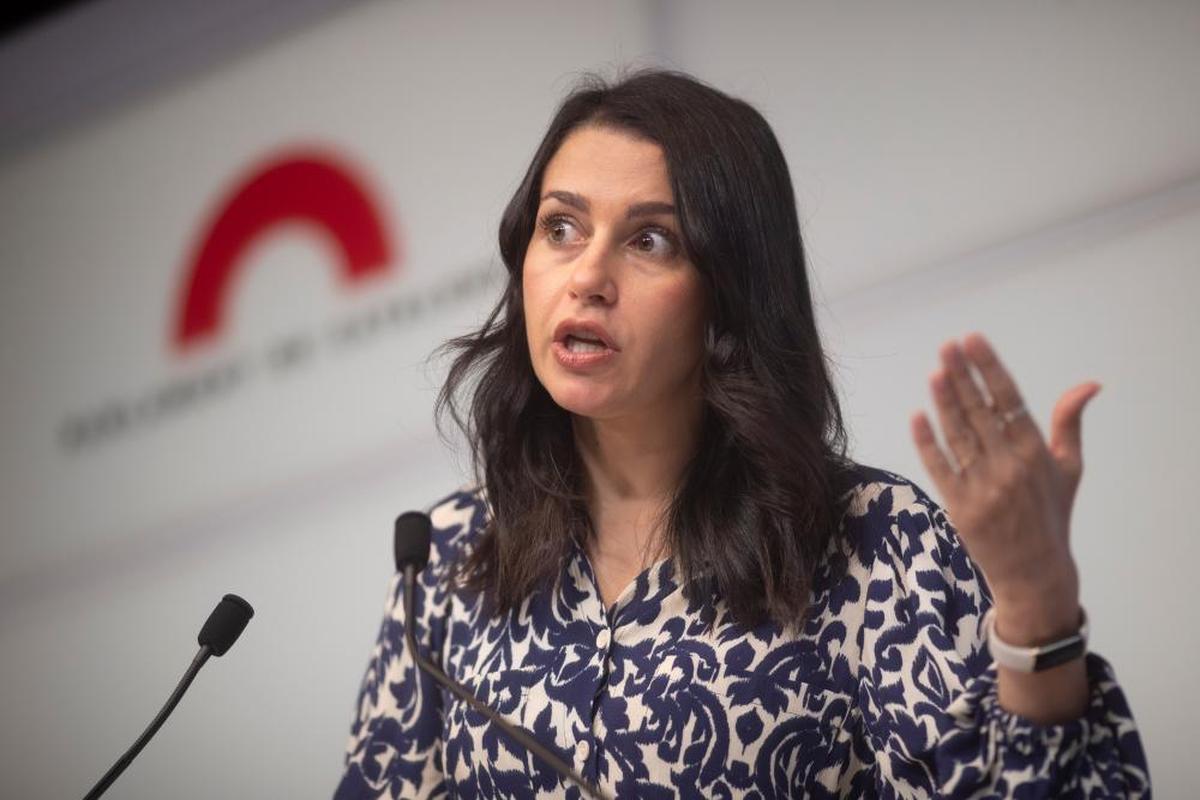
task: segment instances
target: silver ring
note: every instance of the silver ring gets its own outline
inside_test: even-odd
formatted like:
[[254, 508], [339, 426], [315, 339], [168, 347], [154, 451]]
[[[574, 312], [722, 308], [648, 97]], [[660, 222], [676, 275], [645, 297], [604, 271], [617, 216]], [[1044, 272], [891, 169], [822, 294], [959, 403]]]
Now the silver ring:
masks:
[[1001, 413], [1002, 426], [1006, 426], [1021, 416], [1028, 414], [1028, 410], [1023, 403], [1015, 409]]

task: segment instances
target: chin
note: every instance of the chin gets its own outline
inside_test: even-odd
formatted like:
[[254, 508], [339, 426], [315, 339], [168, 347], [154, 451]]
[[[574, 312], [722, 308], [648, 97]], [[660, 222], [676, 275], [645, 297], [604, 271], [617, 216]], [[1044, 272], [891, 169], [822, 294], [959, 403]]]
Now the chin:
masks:
[[614, 404], [608, 391], [596, 386], [566, 385], [565, 382], [554, 382], [545, 387], [552, 400], [563, 409], [575, 415], [592, 418], [599, 418], [611, 415]]

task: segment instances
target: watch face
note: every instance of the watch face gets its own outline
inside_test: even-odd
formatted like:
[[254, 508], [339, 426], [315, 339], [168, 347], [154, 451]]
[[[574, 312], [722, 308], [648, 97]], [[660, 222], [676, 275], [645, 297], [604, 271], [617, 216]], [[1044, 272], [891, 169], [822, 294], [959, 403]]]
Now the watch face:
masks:
[[1040, 654], [1035, 658], [1033, 672], [1044, 670], [1072, 660], [1084, 654], [1086, 642], [1081, 638], [1071, 643]]

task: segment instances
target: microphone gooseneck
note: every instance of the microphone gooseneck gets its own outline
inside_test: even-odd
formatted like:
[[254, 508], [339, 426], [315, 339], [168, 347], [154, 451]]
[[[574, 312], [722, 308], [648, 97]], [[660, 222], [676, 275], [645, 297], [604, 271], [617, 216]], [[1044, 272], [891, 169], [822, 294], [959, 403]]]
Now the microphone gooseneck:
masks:
[[420, 668], [475, 710], [482, 714], [529, 751], [551, 766], [558, 774], [577, 785], [587, 797], [609, 800], [608, 796], [589, 783], [569, 765], [526, 731], [503, 718], [499, 713], [476, 698], [460, 683], [447, 676], [440, 667], [423, 656], [418, 648], [414, 631], [414, 584], [418, 573], [428, 562], [432, 524], [428, 516], [420, 512], [409, 511], [396, 520], [394, 545], [397, 569], [403, 576], [403, 601], [406, 645]]
[[135, 742], [105, 774], [83, 800], [97, 800], [123, 772], [141, 751], [170, 715], [202, 667], [211, 655], [221, 656], [230, 648], [244, 629], [254, 612], [249, 603], [236, 595], [227, 594], [218, 604], [205, 623], [198, 637], [200, 648], [184, 675], [162, 708], [147, 728]]

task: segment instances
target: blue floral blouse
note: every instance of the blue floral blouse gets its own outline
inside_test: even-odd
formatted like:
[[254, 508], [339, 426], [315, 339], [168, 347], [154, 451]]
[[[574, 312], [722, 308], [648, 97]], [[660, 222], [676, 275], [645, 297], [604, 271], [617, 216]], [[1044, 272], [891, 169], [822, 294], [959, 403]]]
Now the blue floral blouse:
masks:
[[[434, 505], [432, 555], [415, 588], [418, 645], [478, 697], [536, 736], [606, 794], [620, 798], [715, 797], [1149, 797], [1150, 779], [1137, 728], [1110, 664], [1093, 652], [1086, 655], [1091, 701], [1085, 716], [1062, 724], [1039, 725], [1004, 710], [997, 701], [997, 674], [982, 636], [982, 617], [991, 603], [990, 592], [944, 511], [913, 482], [891, 472], [860, 465], [858, 483], [845, 497], [851, 547], [834, 541], [814, 584], [814, 613], [799, 636], [771, 622], [749, 631], [735, 626], [719, 602], [716, 629], [704, 635], [700, 607], [685, 599], [673, 559], [662, 559], [637, 577], [609, 609], [604, 606], [586, 555], [577, 546], [559, 581], [501, 619], [481, 616], [479, 602], [447, 589], [446, 568], [480, 533], [489, 513], [481, 491], [459, 491]], [[383, 623], [361, 689], [337, 797], [581, 797], [580, 791], [423, 673], [418, 673], [405, 645], [401, 578], [390, 583]], [[830, 564], [843, 558], [849, 567], [836, 582]]]

